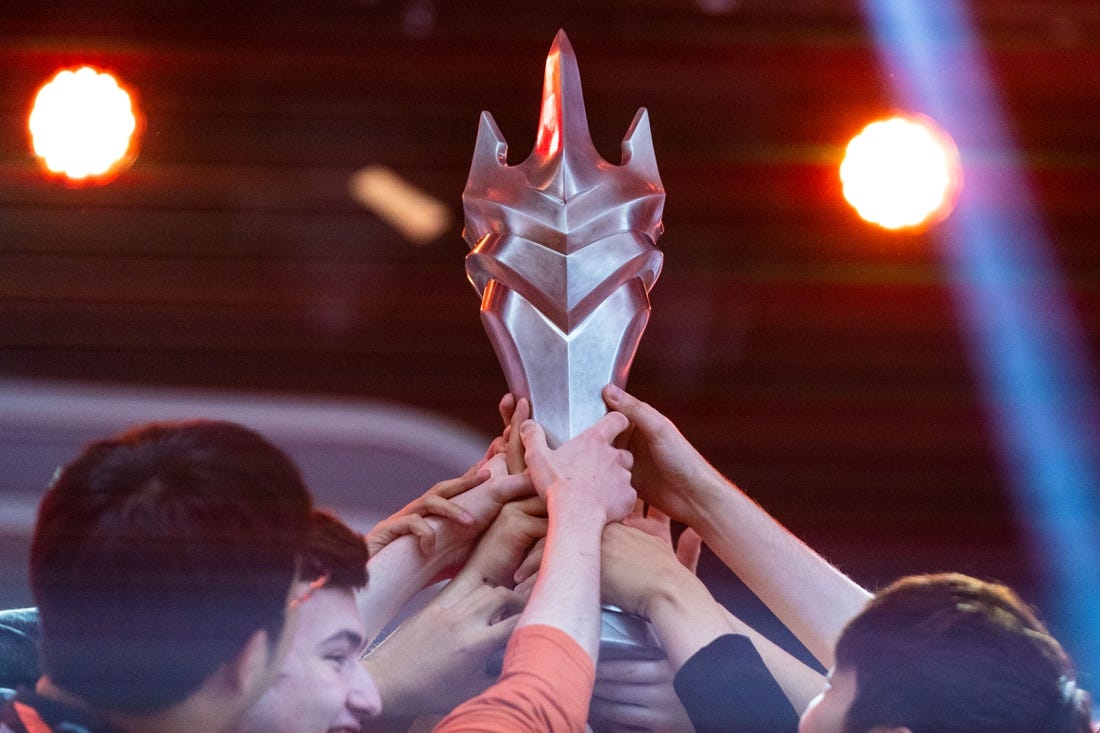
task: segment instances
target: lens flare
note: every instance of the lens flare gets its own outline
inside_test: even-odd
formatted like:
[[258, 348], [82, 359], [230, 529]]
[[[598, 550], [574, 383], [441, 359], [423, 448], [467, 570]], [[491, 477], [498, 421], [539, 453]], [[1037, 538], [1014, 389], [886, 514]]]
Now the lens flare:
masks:
[[138, 121], [130, 95], [112, 75], [86, 66], [75, 70], [61, 70], [37, 92], [28, 123], [34, 152], [49, 173], [65, 176], [75, 182], [109, 178], [131, 162]]
[[850, 141], [839, 171], [845, 197], [863, 219], [891, 230], [918, 227], [940, 221], [948, 215], [953, 206], [961, 178], [957, 149], [952, 139], [933, 122], [925, 117], [896, 116], [871, 123]]

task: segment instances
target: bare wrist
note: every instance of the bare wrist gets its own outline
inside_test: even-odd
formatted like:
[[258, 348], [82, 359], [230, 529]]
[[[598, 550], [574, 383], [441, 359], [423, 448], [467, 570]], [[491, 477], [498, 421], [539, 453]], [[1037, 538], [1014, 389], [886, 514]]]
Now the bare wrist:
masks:
[[691, 478], [691, 488], [685, 495], [689, 515], [682, 518], [683, 522], [697, 531], [705, 541], [709, 540], [712, 532], [717, 531], [712, 522], [724, 512], [723, 507], [735, 493], [739, 494], [740, 490], [715, 468], [706, 462]]
[[597, 500], [588, 493], [576, 491], [571, 495], [566, 491], [548, 491], [546, 496], [548, 516], [555, 522], [567, 522], [572, 525], [582, 527], [589, 526], [600, 531], [609, 521], [607, 509]]

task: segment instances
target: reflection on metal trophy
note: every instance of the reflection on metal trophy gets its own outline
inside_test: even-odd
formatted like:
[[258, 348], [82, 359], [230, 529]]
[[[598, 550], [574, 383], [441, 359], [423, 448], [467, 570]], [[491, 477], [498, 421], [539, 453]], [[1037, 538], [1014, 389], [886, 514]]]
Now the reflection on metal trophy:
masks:
[[[656, 165], [647, 113], [640, 108], [623, 140], [621, 165], [610, 164], [598, 154], [590, 137], [576, 58], [564, 31], [559, 31], [547, 57], [539, 125], [534, 150], [521, 165], [507, 165], [507, 145], [489, 112], [482, 112], [471, 170], [463, 196], [466, 240], [472, 248], [466, 259], [467, 275], [482, 299], [481, 317], [513, 394], [530, 399], [533, 417], [541, 423], [552, 447], [572, 437], [597, 421], [607, 411], [600, 392], [610, 382], [623, 387], [650, 312], [649, 292], [660, 273], [663, 256], [654, 243], [661, 233], [664, 192]], [[649, 640], [646, 622], [605, 606], [601, 650], [609, 656], [664, 656]]]

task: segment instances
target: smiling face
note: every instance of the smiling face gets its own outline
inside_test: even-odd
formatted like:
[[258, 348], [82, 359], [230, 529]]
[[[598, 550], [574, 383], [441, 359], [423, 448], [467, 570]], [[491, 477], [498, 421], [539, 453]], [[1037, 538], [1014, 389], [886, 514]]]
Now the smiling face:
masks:
[[348, 731], [358, 733], [362, 720], [380, 714], [381, 704], [377, 688], [359, 660], [364, 644], [365, 631], [356, 606], [354, 594], [350, 589], [325, 587], [316, 591], [298, 607], [296, 630], [275, 683], [248, 712], [238, 729], [239, 733], [328, 733], [334, 731]]

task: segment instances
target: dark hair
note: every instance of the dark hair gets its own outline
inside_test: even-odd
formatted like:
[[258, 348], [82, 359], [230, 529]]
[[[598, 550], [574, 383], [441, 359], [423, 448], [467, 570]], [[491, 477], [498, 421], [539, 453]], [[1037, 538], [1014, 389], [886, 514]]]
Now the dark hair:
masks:
[[58, 474], [42, 501], [31, 546], [30, 581], [41, 618], [41, 649], [45, 671], [56, 684], [98, 709], [146, 713], [164, 710], [193, 693], [214, 670], [240, 652], [253, 632], [266, 630], [272, 643], [281, 632], [288, 595], [312, 502], [295, 466], [285, 454], [253, 430], [217, 420], [148, 425], [91, 445]]
[[1075, 670], [1069, 657], [1025, 603], [1010, 588], [956, 573], [905, 577], [883, 590], [846, 627], [836, 645], [836, 668], [854, 671], [858, 690], [846, 718], [847, 733], [864, 733], [876, 726], [906, 726], [915, 733], [1089, 733], [1090, 697], [1076, 686]]
[[353, 589], [363, 588], [367, 583], [367, 569], [368, 551], [365, 538], [328, 512], [315, 509], [311, 515], [301, 556], [300, 580], [311, 581], [327, 575], [326, 587]]

